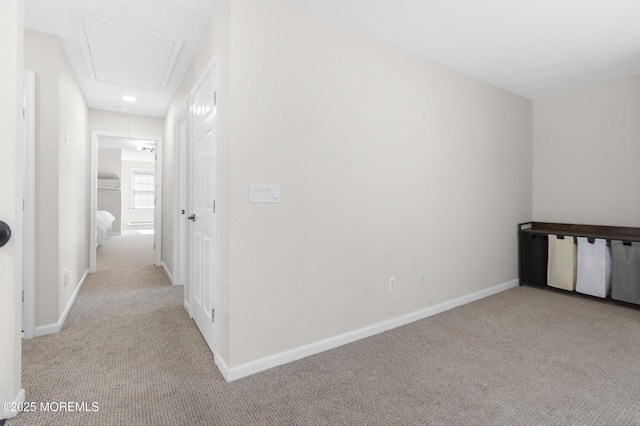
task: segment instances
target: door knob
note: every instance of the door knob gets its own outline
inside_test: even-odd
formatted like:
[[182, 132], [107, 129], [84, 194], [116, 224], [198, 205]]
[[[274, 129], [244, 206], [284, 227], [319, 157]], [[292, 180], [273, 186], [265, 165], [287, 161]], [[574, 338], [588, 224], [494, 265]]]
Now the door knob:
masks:
[[8, 224], [2, 221], [0, 221], [0, 247], [2, 247], [8, 243], [11, 237], [11, 229]]
[[195, 214], [192, 214], [192, 215], [187, 218], [187, 219], [193, 221], [191, 222], [195, 222], [196, 218], [195, 220]]

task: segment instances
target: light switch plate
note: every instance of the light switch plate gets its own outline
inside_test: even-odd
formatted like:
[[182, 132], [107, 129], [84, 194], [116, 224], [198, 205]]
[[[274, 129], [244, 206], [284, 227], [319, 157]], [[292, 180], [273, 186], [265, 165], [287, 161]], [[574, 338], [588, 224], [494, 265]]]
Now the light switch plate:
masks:
[[250, 183], [250, 203], [281, 203], [281, 184], [263, 183]]

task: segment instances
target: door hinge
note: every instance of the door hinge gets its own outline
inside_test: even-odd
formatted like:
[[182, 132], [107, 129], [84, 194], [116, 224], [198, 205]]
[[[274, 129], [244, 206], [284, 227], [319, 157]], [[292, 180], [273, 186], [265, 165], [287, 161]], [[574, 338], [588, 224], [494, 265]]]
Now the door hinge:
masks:
[[213, 200], [213, 213], [217, 212], [216, 211], [216, 202], [217, 201]]
[[156, 249], [156, 245], [154, 242], [153, 247], [154, 251]]
[[212, 315], [211, 313], [212, 322], [214, 322], [215, 314], [215, 310], [216, 309], [212, 308]]
[[22, 291], [22, 301], [23, 303], [25, 299], [24, 298], [24, 291]]
[[214, 91], [214, 106], [217, 106], [217, 93], [218, 92]]
[[183, 208], [181, 211], [182, 216], [183, 215], [185, 214], [185, 210]]

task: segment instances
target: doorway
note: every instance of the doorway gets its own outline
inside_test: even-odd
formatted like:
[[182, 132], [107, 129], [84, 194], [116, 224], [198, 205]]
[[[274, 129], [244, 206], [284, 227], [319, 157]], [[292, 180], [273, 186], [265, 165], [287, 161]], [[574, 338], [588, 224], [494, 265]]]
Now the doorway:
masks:
[[[122, 133], [101, 131], [91, 131], [91, 185], [90, 208], [90, 272], [97, 272], [97, 252], [98, 244], [105, 227], [104, 222], [98, 219], [99, 183], [98, 177], [99, 163], [99, 146], [115, 146], [119, 143], [125, 146], [133, 146], [132, 150], [138, 150], [143, 155], [152, 155], [155, 164], [153, 179], [153, 194], [143, 190], [139, 191], [137, 195], [133, 195], [134, 199], [129, 199], [131, 193], [122, 194], [122, 176], [113, 176], [113, 180], [107, 179], [101, 180], [101, 186], [108, 195], [108, 187], [117, 195], [110, 197], [115, 200], [125, 198], [131, 205], [127, 206], [128, 210], [138, 200], [142, 211], [145, 206], [153, 205], [153, 246], [155, 253], [152, 263], [157, 266], [162, 266], [161, 255], [162, 204], [161, 200], [162, 188], [162, 138], [154, 136], [126, 134]], [[150, 226], [149, 221], [144, 219], [140, 221], [125, 219], [123, 224], [123, 215], [110, 214], [114, 219], [109, 218], [107, 222], [111, 220], [109, 233], [116, 234], [124, 229], [139, 227], [141, 229]], [[144, 188], [144, 173], [138, 173], [143, 184], [139, 187]], [[128, 169], [126, 179], [131, 177]], [[148, 178], [146, 184], [148, 190], [149, 183]], [[101, 216], [105, 210], [100, 210]], [[118, 207], [114, 207], [117, 213]]]

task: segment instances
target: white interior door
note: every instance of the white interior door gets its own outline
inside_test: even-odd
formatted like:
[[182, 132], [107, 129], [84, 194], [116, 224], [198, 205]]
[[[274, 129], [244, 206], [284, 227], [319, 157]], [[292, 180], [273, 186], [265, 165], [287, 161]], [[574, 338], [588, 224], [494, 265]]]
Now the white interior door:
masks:
[[192, 117], [191, 148], [190, 221], [192, 219], [190, 236], [191, 246], [191, 269], [190, 273], [191, 307], [193, 318], [212, 351], [216, 352], [214, 317], [216, 280], [217, 276], [216, 251], [216, 222], [215, 205], [217, 181], [217, 138], [216, 73], [215, 63], [211, 64], [191, 93], [190, 112]]

